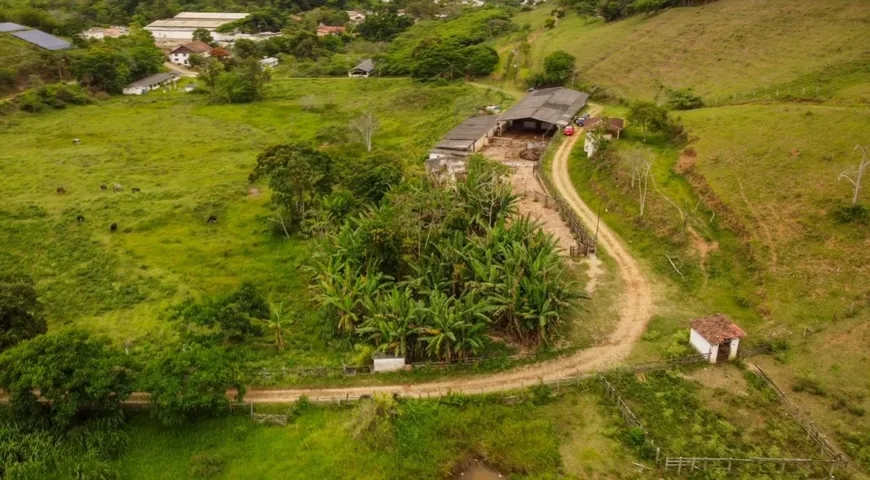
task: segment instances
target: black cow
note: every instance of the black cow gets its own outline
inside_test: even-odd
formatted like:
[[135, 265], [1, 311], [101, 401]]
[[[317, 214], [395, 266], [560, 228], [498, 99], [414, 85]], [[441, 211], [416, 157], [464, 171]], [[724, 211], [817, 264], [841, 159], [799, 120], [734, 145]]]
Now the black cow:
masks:
[[103, 184], [99, 186], [101, 191], [106, 191], [107, 189], [107, 185]]
[[210, 215], [207, 220], [207, 223], [212, 224], [216, 223], [218, 219], [216, 215]]
[[131, 191], [134, 193], [136, 193], [140, 192], [140, 188], [133, 187]]
[[85, 222], [85, 218], [83, 215], [79, 214], [76, 218], [77, 223], [81, 223]]
[[56, 190], [58, 194], [64, 194], [66, 193], [66, 189], [65, 191], [64, 187], [60, 186], [59, 188], [58, 186]]
[[115, 232], [116, 232], [118, 227], [117, 224], [118, 223], [112, 223], [110, 227], [110, 231], [114, 233]]

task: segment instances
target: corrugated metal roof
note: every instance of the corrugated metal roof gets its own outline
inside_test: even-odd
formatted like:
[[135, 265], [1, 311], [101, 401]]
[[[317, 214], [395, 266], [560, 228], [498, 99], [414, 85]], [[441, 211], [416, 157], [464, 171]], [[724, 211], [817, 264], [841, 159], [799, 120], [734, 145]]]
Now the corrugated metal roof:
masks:
[[29, 28], [15, 23], [9, 22], [0, 22], [0, 32], [11, 32], [23, 30], [27, 30], [25, 29]]
[[237, 13], [215, 12], [182, 12], [173, 17], [177, 19], [187, 19], [191, 18], [202, 19], [216, 19], [233, 21], [245, 18], [251, 14], [247, 13]]
[[365, 59], [351, 70], [360, 70], [368, 73], [373, 71], [375, 67], [374, 61], [371, 59]]
[[168, 80], [179, 77], [179, 75], [175, 73], [172, 72], [160, 73], [149, 76], [132, 83], [125, 88], [146, 87], [159, 84]]
[[464, 151], [472, 149], [475, 140], [451, 140], [445, 139], [438, 143], [435, 147], [436, 149], [451, 150], [457, 150]]
[[444, 140], [471, 140], [475, 141], [483, 137], [498, 124], [499, 118], [493, 115], [483, 115], [468, 118], [458, 126], [451, 130], [444, 136]]
[[568, 123], [577, 112], [584, 107], [589, 96], [585, 93], [561, 87], [554, 87], [531, 92], [516, 104], [499, 117], [500, 121], [532, 119], [553, 124]]
[[16, 37], [36, 45], [45, 49], [53, 51], [66, 49], [72, 47], [71, 43], [53, 35], [37, 30], [14, 31], [11, 34]]

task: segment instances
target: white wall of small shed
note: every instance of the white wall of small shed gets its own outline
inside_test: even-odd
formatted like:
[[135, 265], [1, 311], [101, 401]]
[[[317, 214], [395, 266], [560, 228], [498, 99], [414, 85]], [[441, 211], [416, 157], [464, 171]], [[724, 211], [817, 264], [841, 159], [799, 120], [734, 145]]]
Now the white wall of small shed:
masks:
[[718, 351], [718, 345], [712, 345], [697, 332], [693, 329], [690, 330], [690, 343], [701, 355], [709, 355], [709, 359], [710, 363], [716, 363]]

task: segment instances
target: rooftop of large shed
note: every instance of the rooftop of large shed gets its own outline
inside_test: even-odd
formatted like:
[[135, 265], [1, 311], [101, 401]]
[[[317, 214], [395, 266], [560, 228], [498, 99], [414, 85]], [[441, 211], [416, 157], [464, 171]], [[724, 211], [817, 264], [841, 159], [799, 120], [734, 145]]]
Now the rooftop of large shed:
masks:
[[459, 125], [448, 132], [443, 138], [443, 140], [477, 140], [483, 137], [497, 125], [499, 118], [493, 115], [482, 115], [468, 118]]
[[578, 111], [584, 107], [589, 96], [585, 93], [561, 87], [553, 87], [529, 92], [525, 97], [498, 118], [503, 121], [527, 119], [532, 119], [553, 124], [567, 124]]

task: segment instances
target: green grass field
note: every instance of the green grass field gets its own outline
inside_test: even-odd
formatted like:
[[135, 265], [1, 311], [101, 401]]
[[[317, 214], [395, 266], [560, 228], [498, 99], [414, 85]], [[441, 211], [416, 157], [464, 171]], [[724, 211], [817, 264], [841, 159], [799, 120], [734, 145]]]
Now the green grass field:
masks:
[[[258, 153], [271, 144], [293, 141], [311, 141], [318, 145], [342, 145], [347, 152], [361, 151], [349, 131], [348, 122], [364, 110], [372, 110], [382, 123], [374, 142], [376, 149], [402, 157], [411, 168], [419, 168], [422, 153], [446, 131], [474, 111], [474, 106], [496, 101], [497, 94], [469, 86], [429, 87], [401, 79], [335, 80], [294, 80], [278, 77], [272, 82], [266, 100], [248, 105], [207, 105], [204, 95], [155, 92], [143, 97], [118, 97], [92, 105], [39, 115], [20, 114], [4, 118], [0, 127], [0, 183], [5, 196], [0, 212], [0, 270], [25, 272], [35, 277], [52, 326], [71, 323], [105, 333], [119, 341], [135, 341], [170, 334], [163, 310], [184, 297], [223, 293], [248, 280], [308, 311], [306, 281], [298, 267], [308, 256], [307, 243], [299, 239], [285, 240], [271, 234], [268, 192], [262, 185], [249, 186], [247, 179]], [[323, 354], [313, 314], [293, 331], [310, 350], [291, 352], [313, 363], [336, 362], [334, 355]], [[303, 111], [301, 104], [317, 104], [312, 111]], [[215, 225], [205, 223], [211, 214], [219, 218]], [[118, 233], [109, 233], [111, 223], [118, 223]], [[115, 183], [123, 186], [121, 193], [111, 192]], [[75, 220], [79, 213], [87, 219], [80, 225]], [[60, 185], [68, 192], [63, 196], [55, 192]]]
[[[584, 19], [571, 12], [552, 30], [533, 35], [531, 45], [531, 70], [540, 69], [544, 58], [550, 52], [564, 50], [576, 56], [580, 79], [604, 87], [612, 94], [629, 99], [654, 97], [661, 88], [693, 88], [709, 102], [730, 102], [733, 94], [774, 97], [776, 93], [813, 94], [818, 86], [820, 95], [847, 102], [868, 101], [868, 79], [866, 66], [870, 60], [870, 46], [866, 34], [870, 5], [866, 0], [827, 0], [812, 2], [785, 0], [766, 0], [759, 2], [736, 0], [722, 0], [700, 7], [670, 9], [649, 17], [641, 15], [606, 24], [599, 20]], [[539, 11], [551, 9], [544, 7], [514, 17], [515, 24], [532, 24], [533, 31], [541, 29], [545, 18]]]

